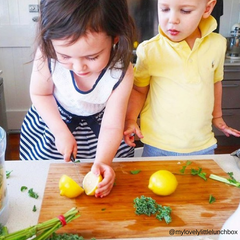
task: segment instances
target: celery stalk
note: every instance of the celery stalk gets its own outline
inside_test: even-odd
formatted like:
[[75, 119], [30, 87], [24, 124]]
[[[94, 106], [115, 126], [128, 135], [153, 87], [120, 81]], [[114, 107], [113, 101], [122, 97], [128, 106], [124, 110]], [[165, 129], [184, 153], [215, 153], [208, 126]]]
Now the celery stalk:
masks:
[[213, 174], [210, 174], [209, 178], [214, 180], [222, 182], [236, 187], [240, 188], [240, 182], [234, 181], [236, 182], [228, 181], [230, 180], [223, 177], [218, 176]]

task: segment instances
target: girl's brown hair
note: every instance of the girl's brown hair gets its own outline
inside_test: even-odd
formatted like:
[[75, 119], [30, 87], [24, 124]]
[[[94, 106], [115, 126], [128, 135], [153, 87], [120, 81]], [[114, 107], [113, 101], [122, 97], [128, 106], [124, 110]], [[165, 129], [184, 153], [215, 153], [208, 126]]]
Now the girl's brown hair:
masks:
[[104, 32], [113, 38], [118, 37], [119, 40], [115, 47], [112, 51], [109, 63], [110, 67], [114, 67], [115, 63], [119, 61], [123, 62], [123, 69], [127, 69], [132, 56], [133, 41], [135, 32], [135, 28], [132, 19], [129, 14], [126, 0], [41, 0], [40, 5], [40, 16], [38, 26], [38, 34], [36, 40], [37, 47], [40, 47], [44, 58], [52, 58], [57, 60], [56, 54], [51, 40], [64, 39], [70, 39], [69, 45], [73, 43], [79, 39], [79, 37], [86, 35], [87, 31]]

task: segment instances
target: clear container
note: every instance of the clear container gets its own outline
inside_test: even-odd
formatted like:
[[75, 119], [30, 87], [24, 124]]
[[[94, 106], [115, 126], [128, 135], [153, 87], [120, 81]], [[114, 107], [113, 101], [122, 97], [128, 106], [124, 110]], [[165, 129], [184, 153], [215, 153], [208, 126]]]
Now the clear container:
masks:
[[3, 225], [5, 225], [8, 219], [9, 213], [9, 204], [7, 194], [6, 172], [5, 167], [5, 160], [6, 142], [6, 134], [5, 130], [1, 127], [0, 128], [0, 223]]

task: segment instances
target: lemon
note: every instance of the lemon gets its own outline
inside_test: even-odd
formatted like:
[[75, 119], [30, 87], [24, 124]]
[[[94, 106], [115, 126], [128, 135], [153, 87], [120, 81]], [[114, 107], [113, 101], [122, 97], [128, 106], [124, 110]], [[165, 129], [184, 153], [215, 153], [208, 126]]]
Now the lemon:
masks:
[[97, 176], [93, 173], [91, 171], [89, 172], [85, 175], [85, 176], [83, 180], [83, 187], [85, 191], [86, 194], [89, 195], [94, 195], [97, 188], [98, 183], [102, 181], [102, 179], [103, 179], [101, 175]]
[[177, 179], [176, 178], [174, 174], [167, 170], [160, 170], [154, 173], [150, 176], [148, 188], [154, 192], [155, 194], [165, 196], [172, 194], [176, 189], [178, 185]]
[[60, 194], [61, 196], [65, 196], [69, 198], [74, 198], [78, 196], [84, 192], [84, 189], [76, 183], [73, 179], [66, 175], [62, 175], [59, 181], [59, 186]]

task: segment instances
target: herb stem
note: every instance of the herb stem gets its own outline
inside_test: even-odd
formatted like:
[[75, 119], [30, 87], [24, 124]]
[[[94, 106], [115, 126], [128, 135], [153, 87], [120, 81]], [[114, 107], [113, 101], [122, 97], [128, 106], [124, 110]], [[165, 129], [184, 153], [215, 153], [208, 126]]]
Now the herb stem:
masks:
[[240, 187], [240, 183], [238, 182], [234, 183], [225, 178], [214, 174], [210, 174], [209, 178], [214, 180], [222, 182], [236, 187]]
[[[25, 229], [14, 232], [4, 236], [0, 236], [0, 240], [17, 240], [15, 239], [22, 240], [26, 240], [32, 237], [35, 237], [31, 239], [42, 240], [44, 240], [57, 230], [62, 227], [62, 225], [60, 221], [57, 217], [52, 219], [51, 219], [42, 223], [40, 223], [34, 226], [29, 227]], [[78, 211], [76, 208], [72, 208], [67, 212], [63, 215], [65, 219], [66, 223], [68, 223], [73, 220], [79, 217]]]

